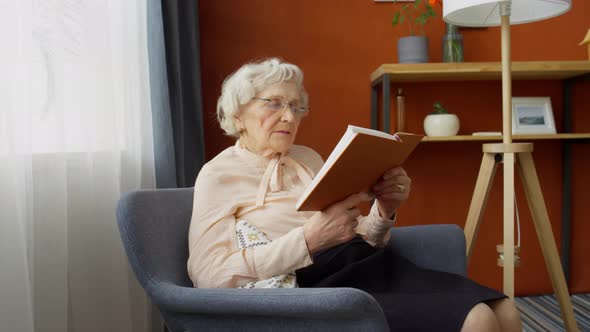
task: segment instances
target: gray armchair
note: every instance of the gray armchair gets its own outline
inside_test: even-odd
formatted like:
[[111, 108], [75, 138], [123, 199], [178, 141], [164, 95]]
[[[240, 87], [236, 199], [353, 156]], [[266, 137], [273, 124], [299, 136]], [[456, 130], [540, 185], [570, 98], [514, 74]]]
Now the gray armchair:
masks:
[[[120, 199], [117, 209], [117, 217], [120, 233], [128, 258], [136, 276], [154, 304], [159, 308], [166, 325], [173, 332], [182, 331], [229, 330], [250, 331], [388, 331], [388, 326], [382, 311], [375, 299], [366, 292], [352, 288], [268, 289], [194, 289], [187, 273], [186, 264], [188, 257], [188, 233], [193, 201], [193, 188], [132, 191]], [[455, 225], [429, 225], [393, 228], [390, 244], [397, 251], [420, 266], [464, 275], [466, 271], [465, 240], [462, 229]]]

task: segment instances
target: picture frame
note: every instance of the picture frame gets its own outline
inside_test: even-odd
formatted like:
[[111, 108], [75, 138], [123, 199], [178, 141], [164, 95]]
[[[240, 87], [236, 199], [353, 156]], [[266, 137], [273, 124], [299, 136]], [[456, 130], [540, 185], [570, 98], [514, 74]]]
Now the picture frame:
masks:
[[529, 134], [556, 134], [556, 130], [550, 97], [512, 97], [512, 134], [516, 135]]

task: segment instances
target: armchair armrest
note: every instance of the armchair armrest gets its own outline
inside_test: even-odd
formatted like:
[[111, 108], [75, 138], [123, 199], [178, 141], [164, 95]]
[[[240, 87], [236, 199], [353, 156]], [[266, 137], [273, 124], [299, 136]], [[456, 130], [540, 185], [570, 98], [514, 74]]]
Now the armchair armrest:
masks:
[[[326, 321], [331, 322], [330, 326], [339, 330], [348, 330], [351, 326], [361, 327], [365, 330], [378, 331], [388, 331], [388, 325], [381, 307], [372, 296], [365, 292], [354, 288], [302, 288], [280, 289], [202, 289], [178, 286], [171, 283], [161, 282], [152, 289], [152, 300], [163, 312], [173, 312], [178, 315], [196, 315], [210, 317], [251, 317], [251, 320], [258, 320], [262, 322], [266, 319], [273, 322], [313, 321], [317, 322]], [[357, 323], [351, 325], [352, 320]]]
[[391, 233], [391, 237], [388, 245], [392, 246], [394, 250], [420, 267], [463, 275], [466, 276], [466, 249], [464, 231], [456, 225], [423, 225], [421, 226], [399, 227], [392, 228]]
[[351, 288], [295, 288], [273, 289], [246, 289], [220, 288], [202, 289], [178, 286], [170, 283], [161, 283], [153, 292], [155, 303], [162, 309], [177, 312], [215, 314], [231, 312], [236, 315], [269, 315], [295, 318], [299, 317], [316, 318], [323, 318], [330, 316], [341, 318], [362, 314], [384, 318], [382, 310], [374, 298], [362, 290]]

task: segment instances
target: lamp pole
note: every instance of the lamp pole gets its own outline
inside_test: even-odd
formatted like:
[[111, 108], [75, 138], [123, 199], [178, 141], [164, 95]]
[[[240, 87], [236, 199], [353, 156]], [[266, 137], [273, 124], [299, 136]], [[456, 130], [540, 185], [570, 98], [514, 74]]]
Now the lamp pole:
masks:
[[512, 114], [511, 69], [510, 13], [511, 0], [500, 2], [501, 26], [502, 93], [503, 103], [503, 143], [507, 148], [505, 153], [503, 153], [503, 169], [504, 173], [503, 182], [503, 246], [503, 255], [504, 259], [503, 270], [503, 290], [510, 298], [514, 298], [514, 221], [515, 175], [515, 153], [507, 147], [512, 144]]

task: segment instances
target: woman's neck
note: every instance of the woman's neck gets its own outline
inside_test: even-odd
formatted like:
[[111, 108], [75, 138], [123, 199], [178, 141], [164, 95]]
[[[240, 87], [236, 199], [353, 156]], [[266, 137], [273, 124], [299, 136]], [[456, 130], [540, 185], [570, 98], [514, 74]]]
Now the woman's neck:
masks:
[[247, 139], [246, 141], [243, 137], [239, 139], [239, 143], [240, 147], [252, 153], [262, 157], [270, 159], [282, 152], [276, 151], [268, 147], [266, 148], [258, 148], [252, 144], [248, 144]]

